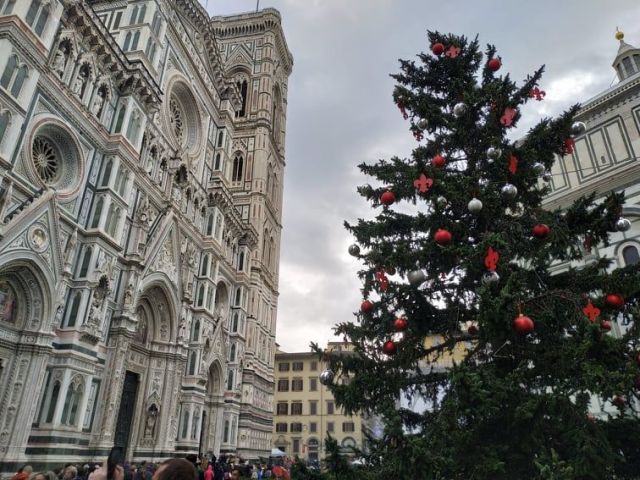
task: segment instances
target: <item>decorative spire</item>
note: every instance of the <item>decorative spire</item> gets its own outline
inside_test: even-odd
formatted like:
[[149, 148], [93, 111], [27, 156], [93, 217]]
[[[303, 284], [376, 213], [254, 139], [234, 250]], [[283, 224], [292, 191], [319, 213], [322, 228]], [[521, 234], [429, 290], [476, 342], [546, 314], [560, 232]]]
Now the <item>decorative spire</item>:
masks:
[[624, 32], [620, 31], [617, 26], [616, 29], [615, 38], [621, 42], [623, 41], [624, 37]]

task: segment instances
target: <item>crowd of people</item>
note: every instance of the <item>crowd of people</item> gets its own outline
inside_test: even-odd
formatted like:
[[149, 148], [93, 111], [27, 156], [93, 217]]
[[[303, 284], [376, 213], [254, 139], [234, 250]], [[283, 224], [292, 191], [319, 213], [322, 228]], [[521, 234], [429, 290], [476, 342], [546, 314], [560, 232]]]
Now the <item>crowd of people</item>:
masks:
[[93, 464], [76, 465], [68, 464], [55, 471], [34, 471], [30, 464], [22, 467], [10, 480], [244, 480], [248, 479], [257, 480], [290, 480], [288, 470], [278, 465], [273, 466], [265, 463], [255, 465], [247, 464], [239, 464], [223, 459], [216, 461], [215, 457], [211, 459], [205, 458], [194, 459], [174, 458], [158, 463], [143, 462], [136, 464], [126, 462], [116, 467], [112, 478], [107, 479], [107, 465]]

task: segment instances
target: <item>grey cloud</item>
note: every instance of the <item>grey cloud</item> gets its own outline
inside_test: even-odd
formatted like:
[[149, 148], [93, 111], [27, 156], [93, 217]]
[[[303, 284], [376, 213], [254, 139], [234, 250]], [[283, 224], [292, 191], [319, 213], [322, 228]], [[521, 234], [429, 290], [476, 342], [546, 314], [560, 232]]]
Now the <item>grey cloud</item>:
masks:
[[[426, 50], [425, 31], [430, 28], [474, 37], [478, 32], [481, 44], [494, 43], [503, 59], [505, 71], [519, 82], [542, 63], [547, 65], [541, 88], [551, 91], [553, 85], [571, 85], [570, 80], [591, 74], [593, 82], [575, 92], [562, 90], [556, 98], [526, 107], [520, 128], [523, 132], [542, 115], [553, 115], [574, 103], [586, 100], [611, 84], [615, 74], [610, 66], [618, 48], [613, 35], [616, 25], [625, 31], [628, 43], [640, 44], [639, 7], [636, 0], [619, 0], [614, 3], [594, 0], [539, 0], [531, 3], [499, 0], [443, 2], [414, 0], [260, 0], [260, 7], [274, 7], [280, 10], [288, 43], [296, 61], [289, 85], [287, 139], [287, 165], [284, 202], [280, 292], [277, 339], [285, 351], [307, 350], [309, 341], [324, 342], [331, 337], [331, 325], [351, 318], [360, 301], [359, 282], [355, 274], [359, 265], [345, 253], [351, 240], [342, 225], [344, 219], [353, 220], [360, 216], [370, 217], [376, 214], [356, 193], [356, 185], [370, 181], [359, 175], [355, 166], [363, 161], [371, 162], [382, 156], [408, 156], [415, 144], [391, 99], [393, 83], [388, 74], [397, 71], [397, 58], [413, 58], [416, 53]], [[226, 14], [255, 10], [255, 0], [209, 0], [209, 13]]]

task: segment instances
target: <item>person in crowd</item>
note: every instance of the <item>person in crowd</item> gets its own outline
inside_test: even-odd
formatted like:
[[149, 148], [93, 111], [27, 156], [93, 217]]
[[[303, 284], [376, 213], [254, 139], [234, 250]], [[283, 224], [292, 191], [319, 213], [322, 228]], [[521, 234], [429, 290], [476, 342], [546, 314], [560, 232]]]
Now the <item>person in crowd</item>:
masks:
[[187, 460], [182, 458], [172, 458], [160, 464], [160, 465], [155, 472], [152, 480], [197, 480], [197, 475], [196, 470], [193, 464]]
[[12, 478], [11, 480], [28, 480], [31, 475], [33, 471], [32, 467], [29, 465], [23, 465]]
[[214, 480], [214, 474], [213, 467], [210, 463], [204, 473], [204, 480]]
[[230, 480], [240, 480], [241, 478], [241, 473], [239, 468], [238, 467], [234, 467], [231, 469], [230, 476]]
[[216, 462], [214, 468], [214, 480], [224, 480], [224, 470], [222, 466], [219, 462]]
[[77, 468], [72, 465], [68, 465], [64, 470], [63, 477], [62, 475], [62, 480], [75, 480], [78, 474]]

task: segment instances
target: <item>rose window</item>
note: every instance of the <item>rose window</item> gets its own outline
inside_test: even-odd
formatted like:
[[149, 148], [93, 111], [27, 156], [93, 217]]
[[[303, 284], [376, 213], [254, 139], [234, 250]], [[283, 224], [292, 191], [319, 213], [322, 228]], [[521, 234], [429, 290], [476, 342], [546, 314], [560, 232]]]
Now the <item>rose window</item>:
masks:
[[47, 184], [52, 184], [58, 179], [59, 171], [59, 157], [54, 145], [49, 142], [46, 138], [40, 136], [36, 136], [33, 141], [32, 154], [33, 161], [37, 172], [41, 179]]
[[182, 145], [183, 142], [184, 134], [183, 113], [180, 105], [175, 98], [170, 98], [170, 120], [173, 131], [177, 138]]

